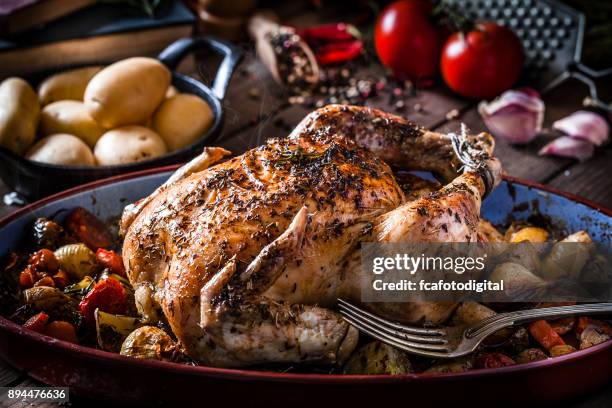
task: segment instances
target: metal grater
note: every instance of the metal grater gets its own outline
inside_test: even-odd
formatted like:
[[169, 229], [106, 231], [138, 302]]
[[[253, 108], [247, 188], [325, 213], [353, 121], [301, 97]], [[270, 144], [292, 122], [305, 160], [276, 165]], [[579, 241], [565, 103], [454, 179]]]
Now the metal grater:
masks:
[[581, 63], [585, 23], [585, 15], [571, 8], [554, 0], [444, 0], [449, 6], [475, 21], [494, 21], [512, 28], [521, 40], [525, 51], [526, 59], [525, 79], [544, 92], [550, 90], [569, 78], [575, 78], [585, 83], [589, 87], [590, 97], [587, 104], [612, 112], [612, 104], [605, 103], [598, 98], [597, 89], [594, 79], [612, 74], [612, 67], [598, 72]]

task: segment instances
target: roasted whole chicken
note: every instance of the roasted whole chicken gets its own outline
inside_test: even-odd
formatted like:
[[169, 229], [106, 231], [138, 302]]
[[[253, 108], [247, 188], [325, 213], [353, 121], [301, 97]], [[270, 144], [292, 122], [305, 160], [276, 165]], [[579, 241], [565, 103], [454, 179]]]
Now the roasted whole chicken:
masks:
[[[266, 144], [216, 165], [231, 152], [218, 148], [206, 148], [203, 154], [184, 166], [150, 196], [126, 208], [122, 220], [124, 264], [136, 292], [137, 308], [147, 321], [166, 320], [190, 357], [206, 365], [234, 367], [265, 363], [342, 363], [357, 345], [358, 333], [333, 310], [339, 296], [360, 303], [360, 243], [369, 241], [390, 242], [474, 242], [487, 237], [480, 227], [479, 212], [482, 198], [501, 180], [501, 164], [492, 156], [493, 138], [485, 133], [474, 136], [434, 133], [395, 115], [367, 107], [329, 105], [308, 115], [287, 138], [269, 140]], [[454, 311], [455, 303], [424, 303], [366, 304], [375, 312], [406, 323], [441, 323]], [[390, 168], [433, 171], [444, 184], [433, 191], [418, 185], [420, 194], [412, 194], [409, 186], [399, 184]]]

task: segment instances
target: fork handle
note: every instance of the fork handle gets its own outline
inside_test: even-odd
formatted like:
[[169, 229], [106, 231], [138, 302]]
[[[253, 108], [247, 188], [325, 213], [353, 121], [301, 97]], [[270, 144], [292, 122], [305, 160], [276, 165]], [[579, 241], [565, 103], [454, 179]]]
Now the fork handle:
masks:
[[495, 315], [481, 321], [476, 325], [466, 330], [466, 336], [472, 338], [478, 336], [483, 336], [483, 338], [495, 332], [500, 329], [541, 319], [554, 318], [558, 318], [589, 314], [612, 314], [612, 303], [595, 303], [591, 304], [585, 304], [565, 306], [559, 306], [503, 313]]
[[591, 304], [584, 304], [564, 306], [559, 306], [521, 311], [507, 313], [510, 315], [515, 314], [513, 316], [508, 316], [512, 318], [512, 325], [519, 324], [546, 318], [559, 318], [566, 317], [589, 314], [601, 314], [612, 313], [612, 303], [595, 303]]

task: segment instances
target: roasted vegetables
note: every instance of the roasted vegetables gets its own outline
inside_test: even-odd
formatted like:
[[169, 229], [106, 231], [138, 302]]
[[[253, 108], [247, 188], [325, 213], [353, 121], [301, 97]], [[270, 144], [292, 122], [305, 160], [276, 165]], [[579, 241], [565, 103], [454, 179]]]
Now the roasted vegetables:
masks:
[[58, 320], [48, 324], [45, 330], [45, 334], [58, 339], [73, 343], [78, 343], [78, 340], [75, 328], [71, 323], [64, 321]]
[[566, 277], [575, 278], [579, 276], [582, 270], [590, 259], [593, 254], [592, 240], [588, 234], [583, 231], [579, 231], [558, 242], [551, 248], [550, 252], [542, 263], [541, 274], [545, 279], [556, 279]]
[[99, 264], [108, 269], [113, 273], [118, 275], [122, 277], [126, 277], [125, 266], [124, 268], [123, 260], [121, 256], [115, 252], [111, 250], [107, 250], [100, 248], [96, 252], [96, 258]]
[[24, 304], [32, 306], [34, 309], [47, 311], [57, 309], [65, 306], [69, 306], [74, 303], [74, 299], [73, 299], [58, 289], [52, 287], [42, 286], [38, 286], [27, 289], [23, 291]]
[[95, 251], [99, 248], [109, 248], [112, 244], [112, 240], [106, 226], [93, 214], [81, 207], [78, 207], [68, 215], [65, 221], [65, 229], [79, 242], [81, 242], [88, 246], [91, 250]]
[[[15, 294], [11, 301], [19, 309], [10, 311], [11, 318], [25, 328], [66, 341], [87, 345], [137, 358], [184, 362], [188, 361], [163, 319], [163, 313], [150, 320], [136, 310], [134, 291], [126, 275], [122, 256], [114, 248], [111, 236], [103, 223], [85, 209], [76, 209], [67, 216], [65, 228], [53, 220], [42, 218], [36, 220], [27, 243], [27, 251], [7, 257], [4, 275], [0, 280], [1, 289], [14, 288]], [[612, 327], [608, 322], [587, 317], [569, 318], [548, 321], [540, 320], [527, 325], [504, 329], [490, 336], [472, 355], [453, 360], [432, 360], [411, 356], [378, 340], [367, 343], [351, 355], [342, 369], [345, 374], [455, 373], [476, 369], [490, 369], [542, 360], [596, 345], [612, 339]], [[526, 247], [533, 247], [535, 252], [523, 251], [517, 257], [506, 251], [495, 254], [503, 260], [491, 274], [491, 280], [504, 280], [506, 287], [523, 290], [532, 290], [552, 284], [539, 276], [539, 266], [530, 261], [532, 255], [538, 258], [545, 254], [546, 245], [531, 245], [535, 238], [520, 240], [520, 233], [528, 228], [515, 227], [514, 236]], [[458, 326], [474, 324], [500, 312], [534, 306], [528, 303], [519, 304], [481, 303], [470, 301], [460, 303], [446, 324]], [[590, 276], [592, 284], [609, 279], [605, 257], [589, 256], [581, 272]], [[563, 241], [588, 242], [588, 235], [579, 232]], [[537, 308], [564, 304], [538, 303]], [[139, 286], [138, 290], [147, 290], [146, 286]], [[552, 241], [547, 248], [554, 248]], [[12, 276], [12, 280], [3, 279]]]
[[60, 246], [64, 240], [64, 230], [60, 225], [53, 221], [46, 218], [39, 218], [35, 220], [32, 228], [32, 232], [31, 236], [34, 246], [38, 248], [45, 248], [53, 250]]
[[67, 273], [72, 279], [81, 279], [86, 276], [95, 274], [99, 269], [95, 253], [90, 250], [87, 246], [81, 243], [65, 245], [54, 252], [55, 256], [59, 262], [61, 269]]
[[95, 320], [94, 315], [96, 309], [113, 314], [124, 314], [127, 309], [127, 297], [122, 285], [117, 281], [113, 279], [105, 279], [96, 283], [93, 287], [81, 301], [79, 305], [79, 309], [86, 321], [93, 324]]
[[545, 349], [550, 351], [553, 347], [565, 345], [565, 343], [561, 337], [554, 330], [547, 321], [543, 320], [539, 320], [529, 324], [529, 329], [530, 333]]
[[517, 364], [513, 359], [501, 353], [496, 353], [490, 352], [488, 353], [482, 353], [477, 356], [474, 362], [474, 368], [498, 368]]
[[515, 359], [516, 363], [520, 364], [547, 359], [548, 357], [541, 349], [537, 348], [528, 348], [519, 353]]
[[526, 227], [514, 232], [512, 232], [509, 237], [509, 242], [514, 243], [524, 242], [525, 241], [537, 243], [542, 243], [547, 241], [549, 237], [549, 232], [541, 228], [535, 227]]
[[405, 353], [379, 341], [374, 341], [365, 346], [353, 354], [345, 365], [344, 370], [345, 374], [404, 374], [412, 371], [410, 361]]
[[26, 321], [23, 325], [23, 327], [34, 331], [39, 333], [43, 333], [46, 327], [47, 323], [49, 319], [49, 315], [43, 312], [39, 312]]
[[[477, 302], [463, 302], [457, 308], [452, 318], [452, 323], [455, 325], [471, 325], [492, 316], [496, 314], [496, 312], [489, 308]], [[486, 344], [493, 344], [501, 342], [511, 334], [511, 330], [507, 329], [502, 329], [486, 339]]]
[[98, 346], [102, 349], [108, 351], [119, 352], [122, 344], [126, 337], [142, 324], [140, 318], [112, 314], [104, 312], [96, 308], [95, 314], [96, 330]]
[[129, 356], [142, 359], [165, 360], [170, 361], [174, 360], [179, 352], [178, 346], [166, 332], [154, 326], [143, 326], [130, 333], [121, 346], [120, 355]]
[[473, 368], [473, 359], [471, 356], [467, 356], [451, 360], [451, 361], [434, 365], [423, 372], [427, 373], [436, 374], [465, 372]]

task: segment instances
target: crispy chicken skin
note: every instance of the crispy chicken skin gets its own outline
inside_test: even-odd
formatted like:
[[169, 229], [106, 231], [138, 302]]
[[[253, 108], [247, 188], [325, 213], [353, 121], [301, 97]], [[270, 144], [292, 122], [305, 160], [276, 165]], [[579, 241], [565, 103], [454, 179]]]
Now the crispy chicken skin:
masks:
[[[123, 253], [130, 281], [136, 289], [137, 306], [144, 317], [152, 321], [165, 318], [192, 358], [209, 365], [231, 367], [271, 362], [301, 362], [342, 363], [357, 344], [357, 332], [332, 310], [339, 296], [360, 302], [359, 271], [359, 243], [366, 241], [396, 242], [423, 241], [477, 241], [481, 197], [487, 189], [481, 171], [458, 174], [460, 162], [454, 154], [449, 136], [427, 131], [404, 119], [371, 108], [331, 105], [309, 114], [286, 139], [276, 139], [222, 163], [203, 169], [226, 154], [209, 147], [199, 164], [190, 163], [194, 171], [182, 171], [181, 175], [146, 199], [143, 204], [128, 208], [122, 224], [125, 234]], [[388, 164], [408, 169], [431, 170], [449, 183], [433, 193], [408, 201]], [[443, 322], [454, 309], [455, 304], [404, 303], [370, 307], [405, 322]], [[489, 157], [493, 147], [491, 136], [484, 134], [469, 138], [472, 147], [482, 153], [483, 165], [496, 186], [502, 172], [497, 160]]]

